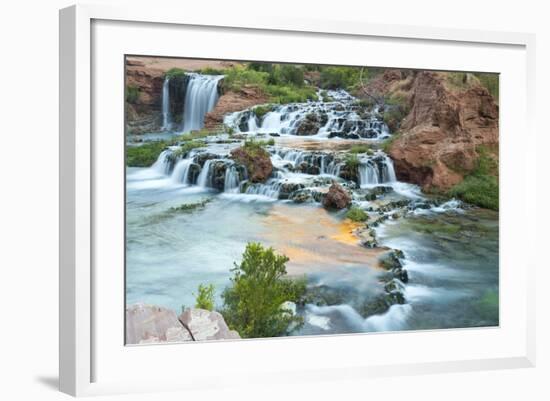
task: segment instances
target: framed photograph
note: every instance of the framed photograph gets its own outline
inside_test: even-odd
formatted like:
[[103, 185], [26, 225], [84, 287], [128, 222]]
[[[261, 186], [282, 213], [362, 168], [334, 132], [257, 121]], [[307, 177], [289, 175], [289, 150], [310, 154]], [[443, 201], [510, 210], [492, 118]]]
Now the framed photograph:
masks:
[[[60, 388], [71, 395], [185, 389], [258, 383], [366, 377], [533, 366], [535, 359], [532, 231], [536, 210], [519, 186], [533, 186], [534, 158], [522, 144], [533, 138], [534, 37], [529, 35], [292, 19], [241, 19], [219, 15], [185, 16], [181, 10], [117, 9], [101, 6], [73, 6], [60, 12]], [[522, 231], [524, 252], [517, 251], [517, 231]]]

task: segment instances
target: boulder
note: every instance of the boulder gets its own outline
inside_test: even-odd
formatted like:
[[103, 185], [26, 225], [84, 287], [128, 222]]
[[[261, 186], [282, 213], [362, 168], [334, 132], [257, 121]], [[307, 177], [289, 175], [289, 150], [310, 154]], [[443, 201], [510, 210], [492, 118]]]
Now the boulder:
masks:
[[269, 153], [263, 149], [258, 149], [254, 151], [247, 150], [244, 146], [231, 150], [231, 157], [236, 163], [246, 167], [250, 182], [255, 183], [264, 183], [270, 176], [273, 170], [273, 167]]
[[321, 120], [318, 115], [314, 113], [310, 113], [301, 121], [296, 129], [295, 135], [308, 136], [317, 134], [321, 126]]
[[195, 341], [211, 340], [240, 339], [240, 335], [235, 331], [229, 329], [222, 315], [218, 312], [205, 310], [204, 309], [188, 308], [179, 316], [179, 320], [183, 326], [189, 330]]
[[191, 341], [192, 339], [190, 334], [180, 323], [174, 311], [166, 308], [152, 305], [136, 304], [126, 308], [126, 344], [142, 344], [160, 342], [174, 342]]
[[338, 183], [334, 182], [330, 187], [328, 192], [323, 199], [322, 203], [325, 208], [342, 209], [348, 207], [351, 203], [351, 197]]

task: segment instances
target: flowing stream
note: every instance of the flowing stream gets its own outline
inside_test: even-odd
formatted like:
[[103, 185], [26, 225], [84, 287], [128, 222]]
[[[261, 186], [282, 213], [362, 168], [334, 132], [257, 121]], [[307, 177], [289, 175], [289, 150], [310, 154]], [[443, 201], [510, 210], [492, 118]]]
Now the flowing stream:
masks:
[[[455, 200], [442, 204], [425, 197], [417, 186], [397, 181], [392, 160], [381, 150], [357, 153], [357, 176], [351, 176], [346, 166], [346, 158], [352, 145], [377, 142], [391, 135], [376, 109], [367, 112], [358, 108], [356, 100], [344, 91], [329, 91], [330, 100], [276, 106], [259, 119], [251, 109], [227, 115], [224, 123], [235, 130], [237, 137], [224, 134], [208, 137], [206, 145], [181, 155], [177, 146], [167, 148], [150, 168], [127, 168], [127, 255], [126, 264], [127, 304], [142, 302], [170, 307], [179, 312], [181, 306], [192, 306], [198, 284], [215, 284], [217, 305], [222, 305], [221, 292], [229, 283], [233, 262], [239, 262], [247, 242], [258, 241], [288, 256], [287, 270], [290, 275], [306, 275], [310, 286], [322, 295], [297, 310], [305, 319], [305, 325], [294, 334], [324, 334], [417, 329], [487, 326], [498, 325], [498, 214], [468, 207]], [[356, 226], [343, 218], [346, 211], [330, 212], [322, 207], [320, 201], [334, 180], [352, 193], [354, 204], [381, 219], [375, 229], [379, 248], [370, 249], [360, 245], [351, 232]], [[218, 97], [217, 86], [222, 77], [193, 74], [187, 89], [184, 116], [184, 131], [201, 129], [206, 112], [214, 107]], [[404, 253], [403, 266], [408, 272], [408, 282], [395, 281], [406, 302], [394, 304], [382, 312], [366, 315], [365, 310], [388, 292], [382, 279], [386, 272], [375, 265], [382, 247], [401, 249]], [[231, 150], [241, 146], [244, 137], [273, 138], [275, 144], [266, 146], [274, 168], [268, 180], [263, 184], [249, 182], [248, 172], [229, 157]], [[305, 122], [317, 132], [302, 135]], [[195, 205], [192, 211], [178, 212], [180, 205]]]

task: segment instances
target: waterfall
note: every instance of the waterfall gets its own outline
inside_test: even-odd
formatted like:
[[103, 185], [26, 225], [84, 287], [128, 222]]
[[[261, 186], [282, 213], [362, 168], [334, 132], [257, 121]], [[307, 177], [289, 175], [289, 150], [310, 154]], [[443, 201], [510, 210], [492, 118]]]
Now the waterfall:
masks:
[[169, 150], [165, 150], [161, 152], [159, 156], [155, 162], [151, 167], [153, 169], [157, 171], [158, 173], [165, 174], [165, 175], [169, 173], [171, 165], [169, 161], [168, 157], [172, 152]]
[[183, 120], [184, 123], [183, 132], [187, 132], [203, 128], [205, 115], [214, 108], [218, 100], [218, 82], [223, 78], [223, 74], [217, 76], [196, 74], [188, 74], [190, 78], [186, 90]]
[[361, 187], [363, 187], [374, 184], [387, 183], [397, 181], [392, 160], [386, 155], [384, 155], [382, 160], [378, 159], [376, 161], [371, 159], [361, 161], [359, 168], [359, 183]]
[[238, 192], [239, 186], [239, 174], [235, 166], [231, 166], [226, 168], [225, 175], [224, 188], [224, 192]]
[[211, 169], [212, 163], [216, 161], [215, 159], [210, 159], [205, 162], [203, 167], [202, 168], [197, 180], [197, 185], [201, 187], [212, 187], [212, 173]]
[[172, 181], [175, 183], [189, 184], [189, 170], [191, 165], [193, 161], [192, 159], [183, 159], [179, 160], [175, 166], [171, 176]]
[[163, 84], [162, 93], [162, 109], [163, 121], [162, 130], [165, 131], [171, 128], [170, 108], [169, 89], [169, 77], [166, 77]]
[[257, 195], [261, 195], [276, 199], [278, 199], [280, 191], [282, 184], [280, 181], [271, 179], [265, 184], [250, 184], [246, 190], [246, 194]]

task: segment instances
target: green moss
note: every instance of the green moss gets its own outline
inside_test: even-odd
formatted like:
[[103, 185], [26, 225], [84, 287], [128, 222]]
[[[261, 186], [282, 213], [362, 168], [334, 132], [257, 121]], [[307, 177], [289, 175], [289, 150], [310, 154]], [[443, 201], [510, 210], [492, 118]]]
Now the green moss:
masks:
[[360, 161], [357, 155], [358, 154], [347, 154], [344, 162], [347, 170], [352, 174], [357, 175], [360, 164]]
[[166, 143], [163, 141], [159, 141], [155, 142], [149, 142], [139, 146], [132, 147], [128, 146], [126, 149], [126, 165], [129, 167], [150, 167], [157, 159], [160, 154], [166, 147]]
[[363, 222], [367, 220], [368, 216], [366, 212], [359, 208], [355, 206], [352, 206], [348, 211], [346, 214], [346, 218], [356, 222]]
[[202, 141], [198, 141], [192, 140], [194, 141], [189, 141], [184, 143], [177, 149], [173, 152], [172, 152], [171, 156], [174, 160], [181, 156], [185, 156], [190, 150], [206, 146], [206, 143]]
[[398, 133], [393, 134], [391, 137], [383, 141], [380, 146], [384, 153], [389, 153], [390, 150], [392, 145], [395, 141], [400, 135], [399, 131]]

